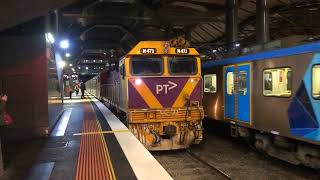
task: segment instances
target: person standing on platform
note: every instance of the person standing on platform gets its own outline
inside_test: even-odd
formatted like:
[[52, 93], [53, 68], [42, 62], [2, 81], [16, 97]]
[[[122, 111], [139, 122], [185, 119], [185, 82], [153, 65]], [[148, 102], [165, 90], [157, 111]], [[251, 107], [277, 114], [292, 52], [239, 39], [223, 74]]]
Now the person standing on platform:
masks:
[[80, 87], [82, 95], [81, 93], [81, 99], [86, 98], [84, 96], [84, 92], [86, 89], [86, 87], [84, 83], [82, 81]]
[[69, 93], [69, 96], [71, 100], [72, 98], [72, 94], [74, 90], [71, 84], [69, 84], [66, 89], [67, 93]]
[[12, 116], [7, 112], [6, 107], [6, 106], [8, 99], [7, 95], [0, 95], [0, 126], [6, 125], [10, 125], [14, 123]]
[[7, 100], [7, 96], [5, 95], [0, 95], [0, 125], [6, 124], [5, 123], [5, 108]]
[[75, 88], [76, 95], [78, 95], [79, 91], [79, 84], [77, 84], [76, 83]]

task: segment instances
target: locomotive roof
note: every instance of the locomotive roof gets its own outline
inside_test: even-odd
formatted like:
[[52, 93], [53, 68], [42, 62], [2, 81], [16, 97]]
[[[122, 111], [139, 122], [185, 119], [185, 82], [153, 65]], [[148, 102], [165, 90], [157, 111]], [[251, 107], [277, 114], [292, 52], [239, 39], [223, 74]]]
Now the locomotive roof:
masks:
[[[131, 51], [126, 55], [161, 55], [165, 54], [170, 55], [196, 55], [198, 56], [199, 54], [195, 48], [179, 48], [169, 47], [169, 42], [167, 41], [140, 41], [135, 47], [131, 49]], [[142, 50], [145, 50], [146, 53], [143, 53]], [[179, 50], [179, 52], [176, 51]]]
[[320, 42], [314, 42], [316, 43], [311, 43], [292, 47], [279, 49], [263, 52], [252, 54], [237, 57], [229, 58], [223, 60], [213, 61], [202, 63], [202, 68], [207, 69], [205, 68], [210, 68], [216, 66], [232, 64], [236, 64], [244, 62], [249, 62], [261, 60], [271, 58], [275, 58], [293, 55], [308, 53], [313, 52], [320, 51]]

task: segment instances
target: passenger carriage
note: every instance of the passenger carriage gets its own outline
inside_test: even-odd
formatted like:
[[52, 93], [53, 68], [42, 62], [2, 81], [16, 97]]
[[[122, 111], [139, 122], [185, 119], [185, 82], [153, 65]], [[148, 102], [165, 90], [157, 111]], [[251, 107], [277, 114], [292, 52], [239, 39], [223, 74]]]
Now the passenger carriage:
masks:
[[270, 155], [290, 162], [296, 164], [303, 164], [316, 168], [320, 168], [320, 58], [320, 43], [316, 42], [299, 46], [248, 55], [216, 61], [208, 62], [203, 64], [202, 68], [204, 80], [204, 106], [206, 116], [214, 122], [221, 121], [230, 123], [232, 137], [244, 137], [258, 149], [266, 152]]

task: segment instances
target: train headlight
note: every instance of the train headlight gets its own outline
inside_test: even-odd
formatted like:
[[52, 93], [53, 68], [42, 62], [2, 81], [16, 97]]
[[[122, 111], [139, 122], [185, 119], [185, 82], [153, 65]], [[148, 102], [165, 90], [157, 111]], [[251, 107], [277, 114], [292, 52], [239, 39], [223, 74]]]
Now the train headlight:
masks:
[[135, 85], [140, 85], [142, 82], [142, 80], [140, 79], [136, 79], [135, 81]]

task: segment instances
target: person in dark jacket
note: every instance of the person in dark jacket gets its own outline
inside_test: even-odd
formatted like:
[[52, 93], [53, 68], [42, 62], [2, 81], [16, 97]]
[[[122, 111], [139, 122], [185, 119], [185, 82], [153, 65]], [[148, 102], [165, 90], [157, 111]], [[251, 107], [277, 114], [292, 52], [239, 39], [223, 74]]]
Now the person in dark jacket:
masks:
[[85, 83], [81, 82], [80, 87], [82, 95], [81, 93], [81, 99], [86, 98], [84, 96], [84, 92], [86, 89]]

